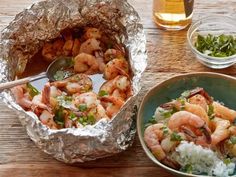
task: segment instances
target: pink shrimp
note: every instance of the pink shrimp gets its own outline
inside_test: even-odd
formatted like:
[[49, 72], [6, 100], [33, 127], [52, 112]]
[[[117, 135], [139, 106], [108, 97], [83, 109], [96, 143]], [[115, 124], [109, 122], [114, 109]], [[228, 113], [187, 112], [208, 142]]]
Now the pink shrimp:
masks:
[[129, 66], [128, 62], [124, 59], [114, 59], [110, 61], [106, 64], [106, 66], [104, 72], [104, 78], [108, 80], [114, 79], [115, 77], [119, 75], [123, 75], [129, 77]]
[[213, 102], [214, 111], [216, 116], [221, 118], [223, 119], [230, 120], [228, 121], [233, 122], [235, 120], [236, 116], [236, 111], [228, 108], [224, 106], [217, 102]]
[[[144, 134], [144, 140], [146, 143], [148, 147], [156, 158], [163, 163], [176, 169], [179, 167], [179, 164], [169, 159], [166, 153], [163, 148], [164, 146], [165, 148], [167, 142], [163, 142], [163, 146], [162, 148], [161, 143], [163, 139], [165, 139], [164, 133], [163, 132], [163, 128], [165, 127], [162, 123], [158, 123], [150, 126], [145, 129]], [[165, 149], [169, 149], [169, 146], [168, 148]]]
[[100, 91], [104, 91], [109, 95], [120, 98], [125, 101], [128, 98], [132, 95], [131, 83], [128, 77], [120, 75], [115, 78], [111, 80], [108, 81], [101, 86]]
[[111, 96], [105, 96], [107, 97], [102, 97], [101, 100], [101, 104], [105, 107], [106, 113], [111, 119], [115, 114], [117, 114], [122, 106], [123, 106], [124, 102], [124, 101], [118, 98]]
[[230, 121], [218, 118], [214, 118], [212, 121], [213, 125], [214, 125], [215, 129], [211, 136], [212, 141], [212, 145], [215, 145], [226, 139], [230, 136], [230, 132], [228, 128], [230, 127]]
[[[182, 129], [183, 127], [185, 129], [189, 127], [191, 131], [192, 130], [194, 129], [198, 130], [196, 133], [196, 135], [199, 131], [200, 130], [206, 138], [206, 141], [209, 145], [211, 142], [211, 135], [210, 137], [211, 132], [209, 128], [207, 126], [205, 121], [203, 120], [198, 116], [189, 112], [185, 111], [181, 111], [174, 113], [170, 118], [170, 119], [168, 123], [168, 127], [173, 131], [175, 131], [180, 132]], [[191, 129], [192, 127], [193, 129]]]
[[15, 99], [16, 99], [16, 103], [18, 104], [25, 109], [30, 109], [32, 105], [32, 101], [30, 100], [29, 95], [28, 97], [25, 91], [25, 87], [27, 86], [22, 85], [21, 86], [17, 86], [12, 88], [11, 90]]

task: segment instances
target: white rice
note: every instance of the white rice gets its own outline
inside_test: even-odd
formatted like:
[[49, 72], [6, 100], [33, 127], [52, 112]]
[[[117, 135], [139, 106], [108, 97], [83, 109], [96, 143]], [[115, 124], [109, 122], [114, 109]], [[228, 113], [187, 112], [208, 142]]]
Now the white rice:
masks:
[[235, 163], [230, 163], [226, 165], [223, 161], [219, 159], [215, 153], [212, 150], [204, 148], [200, 145], [196, 145], [192, 142], [190, 142], [182, 141], [180, 145], [176, 148], [176, 153], [173, 154], [172, 158], [173, 158], [183, 167], [187, 165], [191, 165], [192, 167], [192, 173], [195, 174], [199, 174], [206, 173], [206, 174], [215, 176], [220, 177], [228, 177], [228, 176], [233, 174], [235, 169]]

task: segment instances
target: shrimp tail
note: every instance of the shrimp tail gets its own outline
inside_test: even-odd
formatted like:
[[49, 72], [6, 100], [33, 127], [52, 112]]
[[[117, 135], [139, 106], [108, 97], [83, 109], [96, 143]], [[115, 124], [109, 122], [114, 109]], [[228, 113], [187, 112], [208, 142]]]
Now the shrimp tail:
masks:
[[190, 91], [190, 95], [186, 98], [190, 98], [198, 94], [202, 95], [207, 100], [208, 104], [212, 104], [213, 102], [213, 100], [211, 96], [209, 96], [209, 94], [202, 88], [198, 87]]
[[209, 144], [211, 144], [212, 140], [211, 136], [211, 132], [207, 125], [205, 124], [201, 129], [201, 130], [204, 135], [206, 139], [206, 142]]
[[177, 170], [181, 168], [180, 164], [167, 156], [166, 157], [166, 158], [162, 160], [162, 164], [163, 163], [167, 165], [172, 168]]

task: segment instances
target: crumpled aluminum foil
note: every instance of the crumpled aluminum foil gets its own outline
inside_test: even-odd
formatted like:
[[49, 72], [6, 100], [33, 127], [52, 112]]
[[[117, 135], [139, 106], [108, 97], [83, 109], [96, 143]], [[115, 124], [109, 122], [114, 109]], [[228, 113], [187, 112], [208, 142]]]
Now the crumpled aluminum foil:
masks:
[[140, 83], [141, 74], [145, 70], [147, 57], [145, 48], [146, 42], [143, 28], [137, 13], [125, 0], [48, 0], [35, 3], [29, 8], [18, 14], [12, 22], [2, 31], [0, 47], [0, 79], [2, 83], [14, 79], [16, 74], [24, 71], [27, 61], [31, 59], [46, 42], [57, 37], [63, 29], [91, 25], [100, 28], [115, 37], [126, 46], [130, 54], [130, 63], [134, 75], [132, 81], [134, 92], [134, 96], [130, 98], [117, 115], [111, 121], [101, 120], [94, 125], [76, 129], [71, 129], [52, 130], [43, 125], [38, 118], [33, 112], [26, 112], [16, 103], [10, 92], [6, 90], [0, 94], [1, 99], [11, 108], [15, 110], [19, 116], [22, 125], [25, 126], [28, 134], [38, 147], [55, 158], [66, 163], [82, 162], [104, 157], [109, 156], [127, 149], [132, 144], [136, 130], [135, 129], [135, 114], [137, 107], [137, 101], [136, 97], [141, 88]]

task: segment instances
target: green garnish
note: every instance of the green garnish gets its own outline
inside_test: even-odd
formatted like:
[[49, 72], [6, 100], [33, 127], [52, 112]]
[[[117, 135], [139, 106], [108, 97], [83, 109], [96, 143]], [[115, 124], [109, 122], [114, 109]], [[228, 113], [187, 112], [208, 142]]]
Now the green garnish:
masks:
[[104, 90], [100, 90], [98, 94], [100, 97], [108, 95], [108, 92]]
[[162, 130], [164, 135], [167, 135], [169, 132], [168, 128], [165, 126], [160, 129]]
[[171, 134], [171, 141], [182, 141], [183, 139], [182, 138], [178, 133], [174, 132]]
[[85, 104], [80, 104], [78, 107], [79, 111], [83, 112], [87, 110], [87, 105]]
[[28, 83], [26, 84], [29, 91], [29, 93], [32, 98], [40, 93], [32, 84]]
[[186, 98], [182, 97], [178, 98], [177, 97], [177, 101], [179, 101], [181, 103], [180, 110], [185, 110], [185, 106]]
[[78, 122], [84, 126], [88, 125], [92, 125], [96, 122], [95, 118], [93, 114], [88, 114], [87, 116], [83, 116], [78, 119]]
[[154, 124], [158, 123], [157, 122], [154, 116], [152, 116], [145, 125], [145, 129], [146, 128], [151, 125]]
[[230, 138], [230, 142], [233, 144], [236, 144], [236, 136], [231, 136]]
[[229, 165], [231, 163], [231, 159], [229, 158], [227, 158], [223, 160], [224, 164]]
[[73, 121], [77, 119], [77, 116], [72, 112], [70, 112], [69, 119], [71, 119]]
[[163, 112], [162, 115], [164, 118], [168, 118], [171, 117], [172, 113], [171, 111], [166, 111], [168, 112]]
[[56, 123], [61, 125], [64, 126], [64, 109], [65, 108], [61, 107], [56, 111], [54, 118], [54, 120]]
[[171, 117], [174, 113], [178, 111], [174, 106], [172, 109], [168, 110], [160, 110], [161, 116], [162, 116], [167, 119], [167, 118]]
[[181, 97], [186, 98], [188, 98], [190, 95], [190, 91], [188, 90], [186, 91], [184, 91], [181, 95]]
[[236, 38], [235, 38], [231, 35], [224, 35], [224, 34], [217, 36], [213, 36], [212, 34], [208, 34], [207, 36], [198, 35], [197, 40], [195, 44], [196, 49], [200, 52], [209, 56], [218, 57], [228, 57], [233, 55], [236, 54]]
[[60, 95], [62, 96], [57, 96], [56, 99], [58, 102], [59, 106], [66, 108], [68, 108], [68, 110], [71, 106], [72, 102], [72, 97], [70, 96], [64, 95]]
[[184, 166], [181, 170], [187, 173], [192, 173], [193, 168], [191, 164], [188, 164]]
[[214, 115], [215, 117], [214, 112], [214, 108], [212, 104], [208, 106], [208, 115], [210, 120], [214, 119]]

